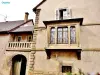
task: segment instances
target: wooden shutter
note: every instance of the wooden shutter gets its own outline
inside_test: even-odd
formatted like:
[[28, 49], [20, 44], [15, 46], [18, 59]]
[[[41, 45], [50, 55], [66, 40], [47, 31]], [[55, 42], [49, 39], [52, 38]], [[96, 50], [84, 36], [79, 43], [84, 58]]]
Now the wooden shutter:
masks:
[[67, 19], [67, 8], [66, 11], [63, 11], [63, 19]]
[[63, 11], [63, 19], [70, 19], [71, 17], [71, 9], [66, 8], [66, 11]]
[[55, 17], [56, 15], [56, 20], [59, 20], [59, 9], [57, 9], [55, 13], [56, 13]]
[[71, 9], [68, 9], [67, 7], [67, 18], [70, 19], [71, 17]]

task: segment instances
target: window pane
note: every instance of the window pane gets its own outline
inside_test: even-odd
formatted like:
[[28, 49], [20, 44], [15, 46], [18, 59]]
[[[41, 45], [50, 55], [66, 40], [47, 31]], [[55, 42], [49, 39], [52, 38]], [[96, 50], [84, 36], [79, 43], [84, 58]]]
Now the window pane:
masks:
[[76, 42], [76, 35], [75, 26], [71, 26], [70, 29], [70, 42], [71, 44], [75, 44]]
[[55, 43], [55, 28], [51, 28], [50, 37], [50, 43]]
[[68, 27], [63, 27], [61, 28], [62, 27], [58, 28], [58, 37], [57, 38], [58, 44], [63, 43], [68, 43]]
[[68, 27], [64, 28], [63, 29], [63, 43], [69, 44], [68, 43]]
[[57, 36], [58, 40], [57, 39], [58, 43], [62, 43], [62, 28], [58, 28], [58, 38]]

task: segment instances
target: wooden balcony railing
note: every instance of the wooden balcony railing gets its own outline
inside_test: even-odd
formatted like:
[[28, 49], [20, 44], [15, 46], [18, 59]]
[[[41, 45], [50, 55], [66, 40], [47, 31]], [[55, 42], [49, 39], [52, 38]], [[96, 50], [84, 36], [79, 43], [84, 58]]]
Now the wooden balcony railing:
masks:
[[19, 50], [22, 49], [20, 50], [27, 49], [32, 49], [33, 43], [34, 42], [9, 42], [7, 48], [7, 50]]

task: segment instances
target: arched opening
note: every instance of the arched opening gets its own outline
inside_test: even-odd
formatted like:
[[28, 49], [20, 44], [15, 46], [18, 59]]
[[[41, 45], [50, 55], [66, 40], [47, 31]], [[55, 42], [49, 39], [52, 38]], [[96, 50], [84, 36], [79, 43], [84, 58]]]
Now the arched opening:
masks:
[[27, 61], [25, 56], [21, 55], [17, 55], [13, 57], [12, 60], [12, 75], [25, 75], [26, 71], [26, 65]]

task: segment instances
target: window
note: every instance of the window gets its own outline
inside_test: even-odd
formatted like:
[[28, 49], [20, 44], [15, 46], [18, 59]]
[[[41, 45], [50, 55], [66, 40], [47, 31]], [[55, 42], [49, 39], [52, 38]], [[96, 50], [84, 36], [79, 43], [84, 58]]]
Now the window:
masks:
[[31, 36], [30, 34], [27, 38], [28, 43], [29, 42], [32, 42], [33, 38], [32, 34]]
[[18, 42], [19, 42], [23, 39], [22, 38], [21, 36], [16, 36], [16, 39], [14, 39]]
[[75, 44], [76, 42], [76, 36], [75, 38], [76, 33], [75, 26], [71, 26], [70, 29], [70, 42], [71, 44]]
[[61, 20], [71, 18], [71, 13], [70, 9], [66, 8], [62, 9], [60, 9], [56, 10], [56, 18], [57, 20]]
[[50, 33], [50, 43], [53, 44], [55, 43], [55, 29], [56, 28], [52, 27]]
[[62, 66], [62, 73], [71, 72], [72, 72], [72, 67], [70, 66]]
[[76, 44], [76, 27], [74, 26], [67, 26], [65, 27], [60, 27], [54, 28], [56, 27], [51, 27], [50, 32], [50, 43], [53, 44], [57, 43], [58, 44]]
[[60, 27], [56, 30], [58, 30], [57, 33], [58, 31], [57, 40], [58, 44], [63, 43], [67, 43], [68, 45], [68, 27]]

